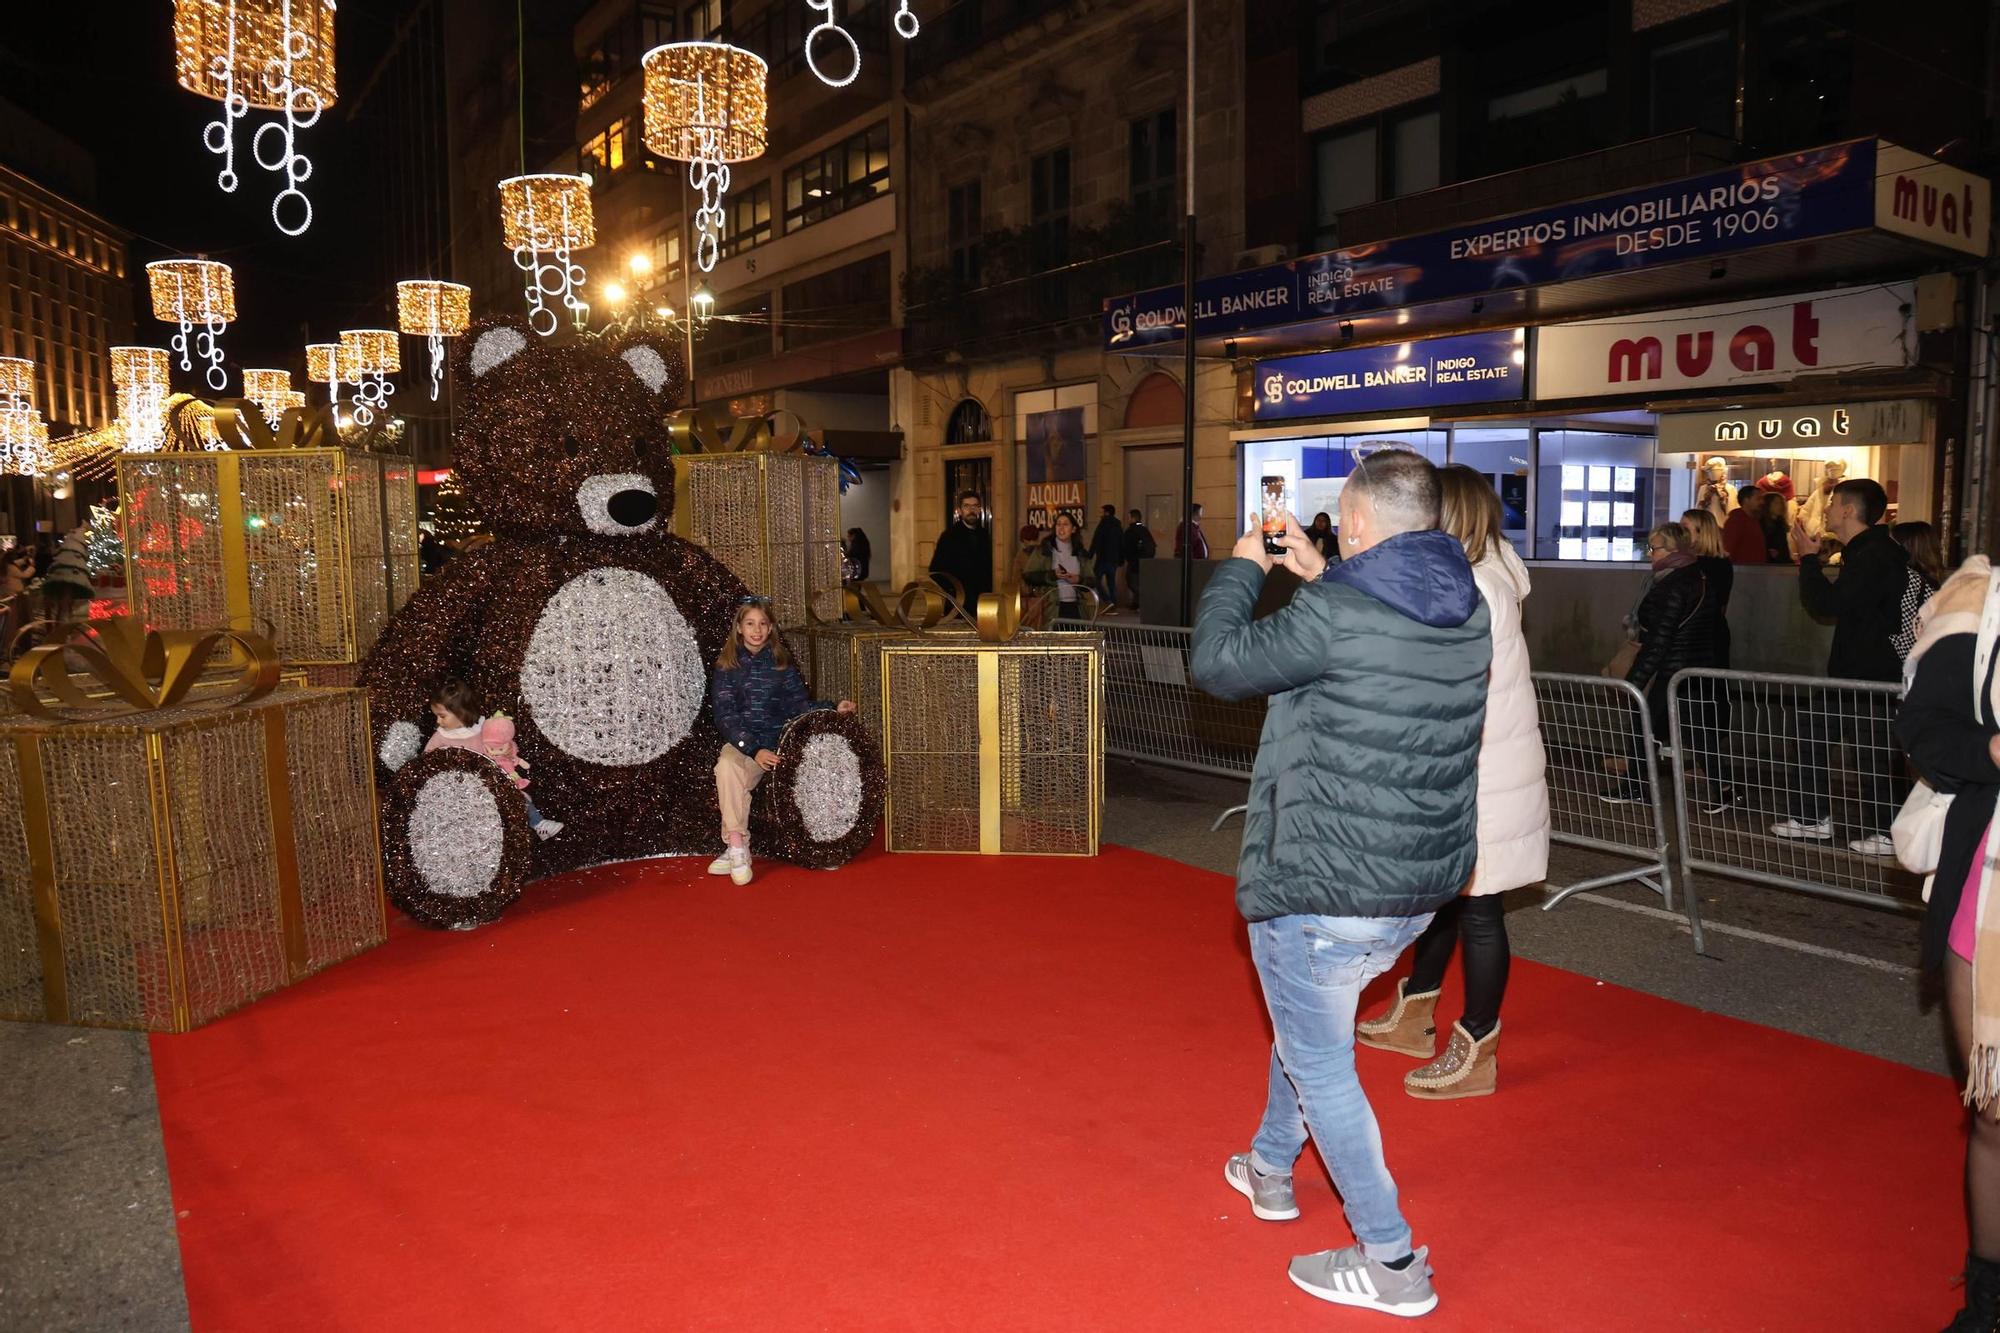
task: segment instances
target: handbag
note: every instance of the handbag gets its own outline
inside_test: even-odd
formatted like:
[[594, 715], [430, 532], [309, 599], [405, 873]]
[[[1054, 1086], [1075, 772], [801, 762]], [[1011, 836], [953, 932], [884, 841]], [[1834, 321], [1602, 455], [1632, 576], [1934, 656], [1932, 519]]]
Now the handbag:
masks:
[[[1919, 777], [1891, 825], [1890, 833], [1899, 863], [1916, 875], [1935, 876], [1940, 859], [1945, 823], [1954, 798], [1952, 794], [1939, 792]], [[2000, 631], [2000, 598], [1994, 595], [2000, 588], [2000, 570], [1990, 575], [1978, 633], [1973, 675], [1973, 718], [1978, 719], [1984, 715], [1981, 697]], [[1929, 885], [1927, 877], [1924, 896], [1928, 901]]]
[[1640, 645], [1635, 641], [1627, 639], [1600, 671], [1600, 675], [1607, 678], [1622, 680], [1626, 679], [1635, 663]]

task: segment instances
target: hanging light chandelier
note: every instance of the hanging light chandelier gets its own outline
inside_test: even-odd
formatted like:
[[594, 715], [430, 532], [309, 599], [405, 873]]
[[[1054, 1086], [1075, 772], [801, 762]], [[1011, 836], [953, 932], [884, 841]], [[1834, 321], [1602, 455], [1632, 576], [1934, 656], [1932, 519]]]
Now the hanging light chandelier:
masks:
[[399, 330], [406, 335], [427, 337], [431, 372], [430, 400], [438, 400], [444, 372], [443, 339], [463, 336], [469, 328], [471, 290], [465, 285], [432, 280], [410, 280], [397, 283]]
[[306, 348], [307, 358], [307, 377], [310, 382], [328, 384], [330, 402], [337, 407], [341, 383], [340, 344], [336, 343], [308, 344]]
[[128, 452], [151, 452], [159, 450], [164, 440], [164, 408], [170, 389], [170, 357], [164, 349], [138, 346], [123, 346], [110, 348], [111, 367], [124, 450]]
[[527, 276], [526, 294], [532, 327], [543, 336], [553, 335], [561, 321], [550, 301], [555, 300], [575, 316], [585, 309], [577, 291], [584, 284], [584, 269], [572, 259], [573, 252], [594, 245], [596, 237], [589, 178], [580, 175], [540, 174], [513, 177], [499, 183], [504, 243], [512, 250], [516, 264]]
[[[808, 8], [820, 16], [820, 21], [806, 33], [803, 49], [805, 59], [813, 74], [828, 86], [836, 89], [847, 87], [859, 76], [862, 61], [860, 48], [855, 38], [840, 23], [836, 15], [836, 0], [807, 0]], [[821, 67], [815, 54], [815, 47], [819, 40], [830, 34], [837, 38], [849, 50], [849, 62], [845, 76], [831, 75]], [[900, 0], [892, 21], [895, 32], [905, 40], [913, 39], [919, 34], [920, 22], [910, 8], [911, 0]]]
[[49, 436], [47, 427], [34, 405], [35, 363], [27, 358], [0, 357], [0, 474], [37, 475], [50, 464]]
[[302, 402], [302, 397], [292, 388], [290, 372], [282, 369], [245, 369], [242, 373], [244, 398], [256, 404], [272, 427], [276, 428], [286, 408], [292, 405], [295, 398]]
[[219, 391], [227, 385], [219, 339], [225, 327], [236, 319], [233, 273], [228, 264], [205, 259], [156, 260], [146, 265], [154, 318], [179, 325], [171, 346], [179, 354], [182, 371], [192, 370], [192, 355], [197, 351], [207, 364], [205, 376], [211, 388]]
[[729, 165], [761, 157], [767, 145], [767, 64], [757, 55], [725, 43], [687, 42], [657, 46], [644, 57], [644, 143], [657, 156], [690, 164], [690, 182], [701, 197], [696, 212], [695, 258], [704, 273], [714, 270], [726, 217], [721, 201], [730, 183]]
[[354, 385], [353, 419], [363, 427], [371, 425], [377, 411], [386, 411], [387, 400], [396, 390], [386, 376], [400, 371], [400, 343], [396, 330], [364, 329], [342, 331], [336, 367], [340, 374]]
[[264, 169], [282, 174], [286, 183], [273, 200], [271, 217], [280, 231], [296, 237], [309, 229], [313, 216], [312, 204], [301, 187], [312, 173], [312, 163], [298, 148], [299, 131], [312, 127], [336, 98], [334, 22], [337, 0], [176, 0], [174, 22], [177, 81], [184, 89], [222, 104], [219, 116], [204, 128], [204, 143], [223, 162], [216, 181], [225, 192], [234, 192], [241, 180], [236, 168], [236, 123], [252, 108], [281, 112], [281, 118], [259, 127], [251, 140], [252, 158]]

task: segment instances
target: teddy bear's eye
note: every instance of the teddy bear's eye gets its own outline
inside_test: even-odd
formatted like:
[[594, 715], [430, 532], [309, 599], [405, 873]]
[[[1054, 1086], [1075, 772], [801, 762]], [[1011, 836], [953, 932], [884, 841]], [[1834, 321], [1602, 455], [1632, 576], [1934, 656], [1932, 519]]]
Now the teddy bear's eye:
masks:
[[576, 457], [580, 449], [579, 443], [573, 435], [565, 434], [562, 445], [564, 451], [567, 456], [572, 458]]

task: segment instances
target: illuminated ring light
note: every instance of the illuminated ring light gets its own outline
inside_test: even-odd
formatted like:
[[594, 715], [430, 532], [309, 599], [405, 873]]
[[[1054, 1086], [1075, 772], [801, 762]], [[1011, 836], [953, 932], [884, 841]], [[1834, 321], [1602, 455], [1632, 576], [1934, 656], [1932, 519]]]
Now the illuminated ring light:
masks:
[[[704, 272], [712, 271], [719, 256], [719, 243], [727, 218], [721, 201], [730, 183], [729, 165], [760, 157], [766, 149], [768, 66], [761, 57], [736, 47], [717, 42], [682, 42], [658, 46], [644, 56], [644, 141], [647, 148], [660, 157], [690, 163], [689, 182], [702, 198], [695, 215], [698, 232], [694, 258]], [[816, 10], [827, 12], [818, 0], [810, 0]]]
[[172, 259], [154, 261], [146, 265], [153, 317], [177, 325], [178, 332], [170, 344], [180, 355], [181, 369], [192, 370], [192, 355], [198, 353], [206, 363], [205, 377], [212, 390], [221, 391], [227, 384], [220, 339], [225, 327], [236, 318], [232, 269], [227, 264], [203, 259]]
[[394, 394], [395, 386], [388, 381], [387, 375], [401, 370], [398, 331], [382, 329], [344, 330], [341, 334], [339, 363], [355, 386], [352, 400], [353, 420], [364, 428], [373, 423], [377, 411], [386, 411], [388, 398]]
[[[834, 14], [835, 0], [808, 0], [808, 7], [824, 16], [818, 25], [809, 30], [804, 40], [804, 55], [811, 72], [826, 86], [837, 89], [849, 86], [858, 77], [861, 67], [861, 52], [857, 41], [837, 20]], [[827, 33], [836, 34], [850, 52], [850, 68], [844, 78], [831, 77], [820, 65], [815, 54], [816, 41]]]
[[401, 333], [427, 338], [431, 373], [430, 398], [434, 403], [439, 398], [444, 377], [444, 338], [464, 336], [469, 327], [471, 290], [465, 285], [432, 280], [407, 280], [397, 283], [398, 323]]
[[910, 8], [910, 0], [900, 0], [898, 9], [893, 19], [894, 26], [899, 36], [907, 40], [913, 40], [920, 32], [920, 22]]
[[500, 182], [504, 244], [512, 251], [515, 264], [527, 278], [525, 290], [530, 325], [540, 336], [552, 336], [561, 325], [552, 299], [575, 315], [585, 308], [577, 293], [586, 280], [583, 267], [572, 258], [573, 252], [594, 245], [596, 236], [589, 177], [580, 175], [537, 174], [513, 177]]

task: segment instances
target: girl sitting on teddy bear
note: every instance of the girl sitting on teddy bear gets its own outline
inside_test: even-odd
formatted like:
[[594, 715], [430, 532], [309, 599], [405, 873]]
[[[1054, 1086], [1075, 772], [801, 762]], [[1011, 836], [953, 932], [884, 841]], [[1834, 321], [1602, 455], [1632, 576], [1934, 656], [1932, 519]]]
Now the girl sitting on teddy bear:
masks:
[[485, 716], [476, 692], [463, 680], [449, 679], [435, 693], [429, 706], [438, 725], [424, 747], [425, 752], [456, 747], [484, 755], [504, 771], [515, 787], [524, 791], [529, 825], [539, 838], [547, 839], [562, 831], [563, 823], [545, 818], [525, 793], [530, 781], [518, 771], [530, 766], [517, 753], [514, 722], [503, 713]]

